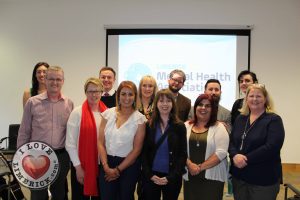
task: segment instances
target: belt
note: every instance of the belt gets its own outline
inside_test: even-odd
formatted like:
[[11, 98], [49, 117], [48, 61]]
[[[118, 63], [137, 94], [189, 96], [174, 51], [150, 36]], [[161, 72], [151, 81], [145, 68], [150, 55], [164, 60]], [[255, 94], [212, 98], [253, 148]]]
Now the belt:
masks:
[[107, 157], [121, 159], [125, 159], [125, 157], [121, 157], [117, 156], [107, 155]]
[[60, 154], [66, 152], [66, 149], [64, 148], [60, 148], [62, 149], [56, 149], [53, 151], [57, 154]]

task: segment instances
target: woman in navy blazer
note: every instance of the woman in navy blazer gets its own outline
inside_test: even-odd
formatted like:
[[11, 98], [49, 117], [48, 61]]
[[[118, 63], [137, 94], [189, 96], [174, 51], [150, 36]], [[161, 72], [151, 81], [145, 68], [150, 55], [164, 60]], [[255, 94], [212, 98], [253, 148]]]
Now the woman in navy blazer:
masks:
[[160, 199], [161, 193], [163, 194], [163, 199], [173, 200], [177, 199], [181, 189], [182, 181], [182, 175], [185, 171], [185, 165], [187, 156], [186, 147], [187, 144], [186, 139], [186, 129], [184, 124], [176, 117], [176, 107], [174, 98], [171, 92], [167, 89], [163, 89], [158, 92], [154, 101], [154, 107], [152, 116], [150, 120], [146, 125], [146, 134], [144, 142], [142, 157], [143, 187], [144, 189], [145, 199], [153, 200]]
[[238, 116], [234, 124], [230, 138], [229, 152], [232, 164], [230, 171], [233, 177], [233, 191], [235, 200], [275, 200], [279, 190], [279, 186], [282, 176], [280, 152], [282, 145], [283, 145], [285, 132], [282, 120], [280, 116], [274, 113], [272, 102], [264, 85], [260, 84], [253, 84], [248, 87], [241, 111], [241, 115]]

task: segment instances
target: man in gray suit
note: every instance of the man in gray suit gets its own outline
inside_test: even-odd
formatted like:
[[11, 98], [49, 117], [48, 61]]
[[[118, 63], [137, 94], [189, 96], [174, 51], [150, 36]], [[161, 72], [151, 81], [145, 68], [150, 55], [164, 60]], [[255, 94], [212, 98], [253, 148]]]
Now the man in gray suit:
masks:
[[177, 110], [177, 114], [178, 118], [184, 122], [188, 119], [189, 114], [191, 107], [191, 100], [183, 95], [179, 93], [180, 89], [184, 86], [184, 83], [186, 79], [186, 75], [185, 74], [182, 70], [176, 69], [170, 73], [168, 82], [169, 86], [169, 89], [173, 94], [175, 98]]
[[222, 94], [221, 88], [221, 84], [219, 80], [215, 79], [208, 79], [205, 85], [205, 89], [204, 93], [212, 96], [212, 97], [218, 104], [218, 112], [217, 117], [218, 121], [222, 122], [229, 133], [230, 133], [231, 129], [231, 115], [230, 111], [219, 104], [221, 97], [221, 92]]

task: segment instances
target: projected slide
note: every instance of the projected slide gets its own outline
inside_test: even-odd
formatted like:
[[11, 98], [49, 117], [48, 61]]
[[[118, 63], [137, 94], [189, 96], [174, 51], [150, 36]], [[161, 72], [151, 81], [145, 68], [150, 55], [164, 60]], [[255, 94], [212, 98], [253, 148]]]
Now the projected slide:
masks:
[[152, 75], [157, 81], [159, 89], [168, 88], [168, 77], [170, 72], [174, 69], [180, 69], [185, 72], [187, 79], [184, 86], [180, 92], [191, 99], [193, 104], [198, 95], [204, 92], [204, 86], [206, 81], [211, 78], [217, 79], [221, 82], [223, 94], [221, 100], [221, 104], [229, 109], [231, 109], [233, 103], [236, 98], [236, 94], [237, 40], [237, 36], [207, 35], [120, 35], [118, 41], [119, 41], [118, 48], [118, 81], [126, 80], [130, 80], [138, 84], [142, 76], [147, 75]]

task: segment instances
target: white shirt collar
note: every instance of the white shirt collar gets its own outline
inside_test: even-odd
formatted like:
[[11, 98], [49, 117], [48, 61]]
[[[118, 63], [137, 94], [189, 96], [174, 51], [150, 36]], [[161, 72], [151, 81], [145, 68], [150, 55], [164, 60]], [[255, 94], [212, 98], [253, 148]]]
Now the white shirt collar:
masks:
[[[114, 88], [113, 88], [108, 92], [106, 92], [110, 95], [108, 96], [114, 96], [112, 95], [116, 92]], [[105, 96], [105, 92], [106, 94], [105, 90], [102, 94], [102, 96]]]

